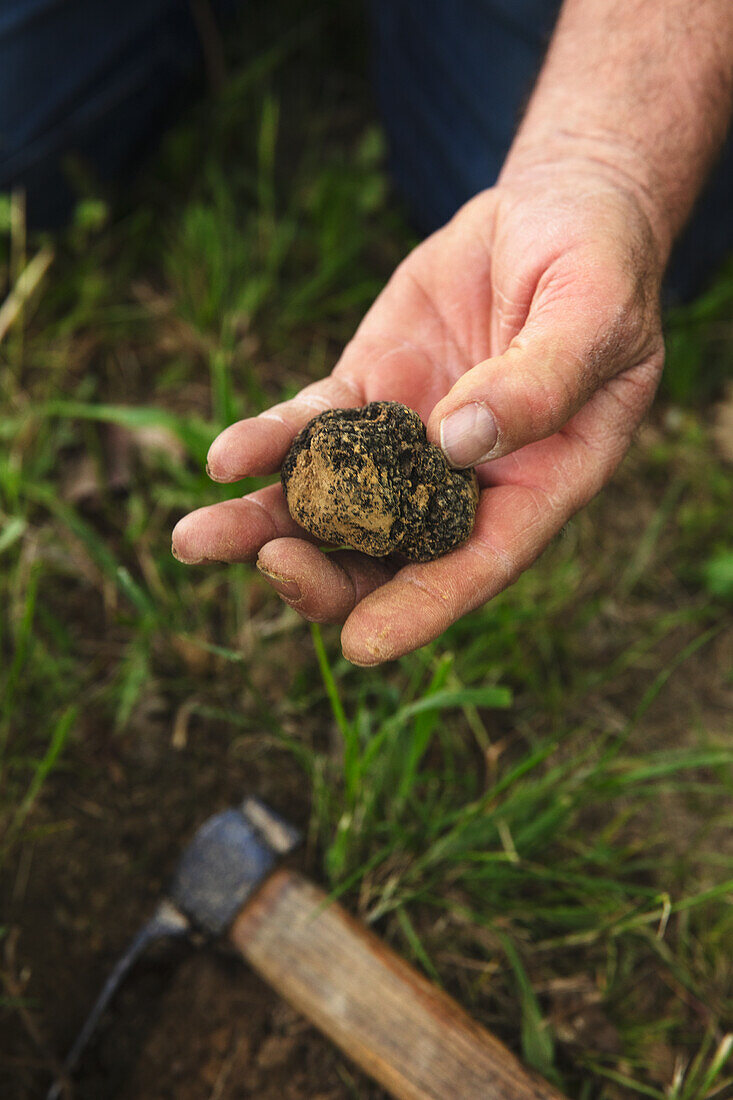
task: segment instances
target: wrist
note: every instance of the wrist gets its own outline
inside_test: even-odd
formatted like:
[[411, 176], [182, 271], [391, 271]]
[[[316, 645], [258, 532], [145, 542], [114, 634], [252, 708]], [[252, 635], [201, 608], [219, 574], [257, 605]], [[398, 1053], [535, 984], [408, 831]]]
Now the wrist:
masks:
[[663, 186], [652, 165], [629, 141], [610, 131], [585, 132], [581, 130], [548, 127], [529, 133], [521, 129], [508, 154], [496, 185], [518, 188], [543, 186], [573, 192], [577, 194], [596, 192], [619, 195], [635, 206], [648, 226], [650, 240], [653, 244], [660, 273], [666, 265], [677, 230], [674, 215], [666, 198]]
[[551, 162], [584, 177], [594, 173], [629, 193], [646, 215], [665, 261], [674, 239], [683, 226], [725, 136], [733, 104], [733, 7], [729, 0], [699, 0], [692, 11], [687, 0], [565, 0], [540, 76], [509, 156], [502, 183]]

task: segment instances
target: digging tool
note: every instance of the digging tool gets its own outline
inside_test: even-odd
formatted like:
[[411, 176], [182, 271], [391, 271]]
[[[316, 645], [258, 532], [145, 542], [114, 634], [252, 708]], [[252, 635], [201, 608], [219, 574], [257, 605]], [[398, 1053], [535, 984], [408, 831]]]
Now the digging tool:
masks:
[[[113, 970], [64, 1065], [67, 1076], [74, 1070], [116, 988], [145, 948], [156, 939], [186, 935], [195, 938], [226, 936], [240, 955], [278, 992], [334, 1042], [353, 1061], [398, 1100], [565, 1100], [555, 1088], [523, 1067], [503, 1044], [478, 1024], [450, 997], [429, 982], [316, 886], [295, 871], [277, 864], [300, 842], [300, 833], [256, 798], [247, 798], [239, 807], [218, 813], [203, 824], [181, 858], [165, 898]], [[57, 1100], [64, 1088], [64, 1081], [57, 1081], [47, 1099]]]

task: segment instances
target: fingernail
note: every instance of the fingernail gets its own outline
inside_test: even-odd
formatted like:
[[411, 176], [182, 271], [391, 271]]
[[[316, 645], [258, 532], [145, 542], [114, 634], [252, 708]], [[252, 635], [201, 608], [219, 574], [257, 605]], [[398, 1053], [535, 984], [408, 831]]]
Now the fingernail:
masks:
[[269, 572], [258, 565], [257, 567], [260, 572], [268, 581], [273, 588], [286, 600], [296, 602], [301, 599], [301, 591], [297, 583], [282, 576]]
[[200, 564], [205, 560], [200, 557], [192, 557], [183, 555], [173, 544], [171, 550], [172, 556], [178, 561], [184, 564], [189, 565]]
[[227, 477], [218, 475], [212, 471], [210, 464], [207, 459], [205, 470], [208, 477], [212, 480], [218, 482], [223, 482], [227, 481]]
[[450, 465], [459, 468], [467, 467], [486, 459], [495, 446], [497, 439], [497, 429], [493, 414], [483, 405], [475, 402], [466, 405], [443, 419], [440, 425], [440, 439], [441, 447]]

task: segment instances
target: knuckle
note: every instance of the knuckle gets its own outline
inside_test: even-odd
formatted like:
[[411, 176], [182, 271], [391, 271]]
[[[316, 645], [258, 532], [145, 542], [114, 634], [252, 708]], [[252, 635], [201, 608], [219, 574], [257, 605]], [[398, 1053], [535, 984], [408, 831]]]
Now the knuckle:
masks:
[[507, 587], [516, 579], [520, 571], [519, 566], [514, 556], [506, 550], [502, 549], [496, 545], [486, 536], [477, 536], [466, 544], [465, 549], [480, 559], [482, 563], [490, 569], [492, 573], [498, 572], [500, 576], [500, 589]]
[[662, 358], [656, 358], [633, 367], [620, 374], [609, 383], [608, 390], [609, 394], [624, 415], [624, 426], [628, 428], [629, 435], [636, 427], [652, 402], [661, 374]]
[[525, 360], [522, 369], [521, 389], [522, 403], [522, 421], [524, 432], [528, 439], [540, 439], [561, 426], [577, 403], [576, 385], [577, 371], [567, 352], [559, 350], [543, 363]]
[[428, 603], [441, 610], [444, 611], [449, 598], [448, 594], [439, 590], [436, 586], [425, 581], [424, 578], [416, 576], [414, 572], [410, 572], [410, 566], [402, 571], [402, 579], [410, 586], [416, 588], [421, 595], [426, 598]]

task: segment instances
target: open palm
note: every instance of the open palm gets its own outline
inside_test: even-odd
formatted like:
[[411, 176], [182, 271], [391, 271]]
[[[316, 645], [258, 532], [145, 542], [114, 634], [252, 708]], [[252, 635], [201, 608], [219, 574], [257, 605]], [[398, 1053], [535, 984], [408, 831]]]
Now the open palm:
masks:
[[648, 221], [632, 197], [601, 178], [562, 176], [561, 181], [499, 186], [476, 197], [406, 258], [371, 308], [330, 377], [308, 386], [291, 400], [229, 427], [211, 445], [208, 466], [211, 477], [224, 482], [277, 471], [298, 429], [323, 409], [391, 399], [412, 406], [426, 423], [430, 440], [441, 444], [441, 421], [464, 406], [464, 438], [451, 448], [446, 434], [442, 444], [458, 466], [476, 462], [481, 491], [474, 530], [468, 541], [439, 560], [401, 567], [344, 549], [327, 554], [290, 518], [279, 483], [245, 496], [197, 510], [180, 521], [173, 534], [173, 552], [182, 562], [253, 561], [285, 600], [310, 620], [343, 622], [342, 651], [354, 664], [373, 665], [399, 656], [432, 640], [454, 621], [501, 591], [529, 566], [570, 516], [596, 493], [612, 474], [654, 395], [664, 360], [658, 301], [662, 271]]

